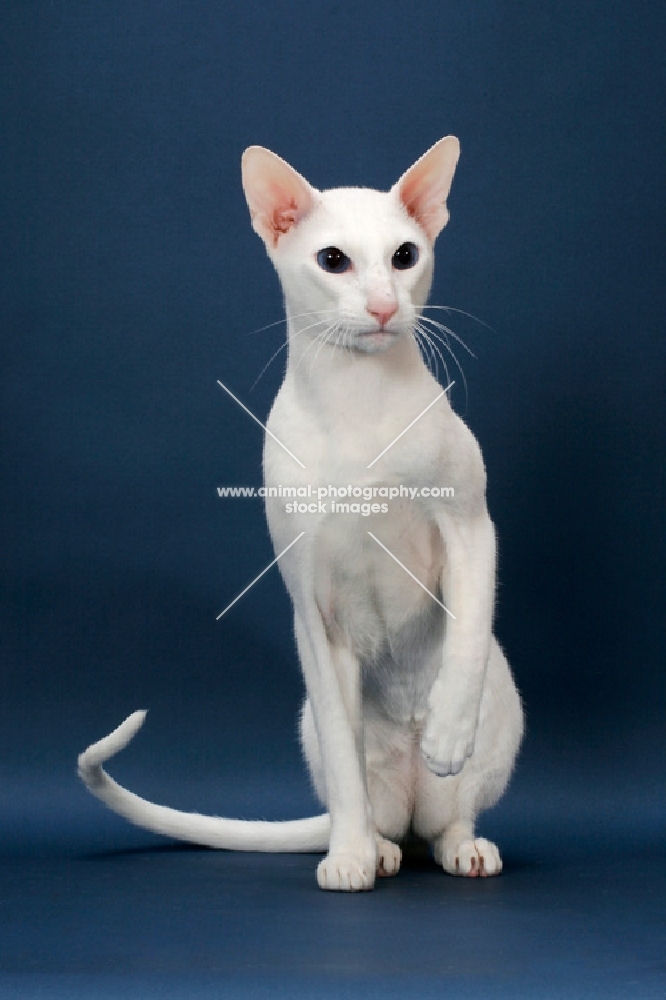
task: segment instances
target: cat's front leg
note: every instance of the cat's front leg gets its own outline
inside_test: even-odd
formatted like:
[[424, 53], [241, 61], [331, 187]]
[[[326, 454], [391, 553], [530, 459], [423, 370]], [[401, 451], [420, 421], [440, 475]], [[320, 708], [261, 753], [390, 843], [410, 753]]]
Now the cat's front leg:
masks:
[[328, 641], [319, 611], [314, 602], [296, 611], [295, 622], [298, 649], [314, 720], [323, 767], [326, 801], [331, 820], [329, 851], [317, 868], [318, 885], [323, 889], [343, 891], [359, 891], [373, 888], [378, 862], [378, 849], [367, 791], [364, 759], [359, 666], [356, 657], [346, 648], [333, 648]]
[[464, 657], [454, 659], [445, 655], [445, 663], [431, 689], [421, 744], [421, 750], [427, 766], [434, 773], [443, 777], [459, 774], [467, 759], [473, 754], [486, 664], [482, 660]]
[[495, 576], [495, 538], [492, 524], [485, 510], [475, 517], [463, 519], [439, 515], [438, 524], [446, 549], [446, 559], [441, 581], [443, 599], [452, 616], [448, 619], [440, 669], [430, 691], [421, 748], [427, 766], [436, 774], [445, 776], [458, 774], [473, 752], [491, 639]]

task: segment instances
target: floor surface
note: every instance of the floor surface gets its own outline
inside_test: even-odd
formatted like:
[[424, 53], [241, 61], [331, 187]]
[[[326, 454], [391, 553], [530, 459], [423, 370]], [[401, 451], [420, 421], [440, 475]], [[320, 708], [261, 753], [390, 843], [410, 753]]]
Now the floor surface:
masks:
[[315, 856], [271, 856], [210, 851], [166, 843], [134, 829], [86, 800], [82, 819], [39, 836], [26, 826], [23, 839], [7, 840], [0, 864], [0, 998], [182, 998], [338, 997], [583, 998], [663, 998], [666, 994], [666, 854], [657, 821], [636, 832], [631, 815], [610, 817], [588, 804], [554, 826], [545, 812], [528, 814], [520, 787], [502, 810], [489, 815], [483, 830], [503, 844], [505, 871], [499, 878], [466, 880], [450, 877], [435, 867], [425, 850], [410, 849], [398, 877], [380, 880], [374, 893], [346, 895], [320, 892], [314, 881]]

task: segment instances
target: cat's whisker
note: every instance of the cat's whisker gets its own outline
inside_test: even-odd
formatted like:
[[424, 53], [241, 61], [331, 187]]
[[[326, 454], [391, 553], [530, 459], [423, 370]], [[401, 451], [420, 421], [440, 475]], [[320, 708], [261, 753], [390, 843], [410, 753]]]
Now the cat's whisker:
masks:
[[291, 340], [294, 341], [299, 336], [313, 329], [321, 324], [329, 324], [324, 331], [315, 335], [312, 339], [317, 341], [323, 333], [324, 336], [335, 322], [332, 325], [329, 320], [325, 319], [321, 319], [296, 331], [296, 333], [291, 335]]
[[[468, 388], [465, 374], [458, 358], [452, 348], [449, 342], [445, 332], [443, 336], [432, 329], [428, 329], [429, 336], [440, 342], [452, 358], [461, 375], [465, 391], [465, 405], [467, 405], [468, 395]], [[447, 379], [449, 378], [447, 369]], [[473, 357], [475, 357], [470, 350]], [[441, 327], [438, 323], [437, 325]]]
[[311, 361], [308, 377], [309, 385], [311, 382], [313, 371], [320, 353], [325, 344], [328, 344], [333, 337], [339, 325], [338, 320], [320, 334], [317, 338], [319, 345]]
[[430, 347], [437, 355], [441, 361], [443, 366], [446, 378], [446, 382], [450, 383], [450, 375], [447, 363], [437, 344], [433, 338], [429, 334], [431, 333], [427, 329], [419, 324], [417, 324], [422, 335], [426, 340], [430, 346]]
[[421, 309], [432, 309], [455, 313], [466, 317], [478, 323], [490, 331], [496, 333], [496, 329], [475, 315], [461, 309], [449, 306], [433, 305], [423, 305]]
[[450, 381], [449, 371], [446, 360], [435, 341], [430, 337], [426, 328], [421, 327], [421, 334], [427, 344], [429, 349], [432, 354], [434, 360], [434, 364], [437, 374], [437, 379], [439, 376], [439, 363], [441, 362], [444, 371], [444, 375], [447, 385]]
[[437, 381], [438, 379], [438, 368], [435, 357], [432, 351], [432, 347], [420, 328], [417, 323], [413, 329], [414, 338], [424, 363]]
[[[351, 349], [348, 341], [349, 325], [342, 319], [338, 319], [331, 329], [327, 339], [334, 350], [342, 350], [346, 353], [351, 353]], [[332, 361], [334, 354], [332, 352], [329, 358], [329, 363]]]
[[476, 359], [476, 355], [474, 353], [456, 332], [447, 326], [430, 317], [420, 314], [418, 318], [422, 321], [428, 323], [432, 326], [441, 331], [446, 337], [450, 336], [466, 350], [470, 355]]
[[267, 324], [251, 331], [246, 331], [244, 335], [247, 336], [251, 336], [263, 332], [267, 330], [287, 323], [288, 321], [286, 317]]
[[342, 327], [342, 346], [345, 352], [350, 358], [354, 356], [353, 344], [354, 324], [348, 319]]
[[[311, 371], [315, 364], [324, 344], [328, 344], [336, 350], [342, 350], [351, 357], [353, 354], [353, 339], [354, 325], [341, 319], [337, 319], [324, 333], [323, 338], [316, 338], [322, 340], [312, 361]], [[329, 357], [329, 364], [331, 364], [333, 359], [333, 352]]]
[[291, 320], [295, 320], [308, 317], [314, 315], [321, 315], [325, 313], [334, 313], [334, 310], [311, 310], [291, 317], [284, 317], [254, 330], [246, 332], [245, 336], [250, 336], [267, 330], [283, 324], [287, 324]]
[[286, 339], [273, 354], [263, 367], [258, 375], [250, 387], [250, 392], [253, 391], [255, 387], [268, 368], [281, 351], [287, 347], [288, 342]]
[[332, 343], [333, 351], [330, 352], [328, 361], [330, 366], [333, 363], [334, 353], [341, 350], [347, 355], [351, 355], [351, 348], [347, 342], [348, 326], [340, 320], [336, 325], [332, 339]]
[[327, 337], [327, 341], [333, 349], [329, 354], [328, 359], [329, 366], [332, 363], [335, 352], [341, 349], [347, 353], [348, 349], [345, 341], [347, 329], [346, 325], [342, 320], [338, 320], [331, 328]]
[[[319, 351], [328, 338], [330, 333], [337, 325], [337, 320], [332, 323], [328, 323], [325, 329], [315, 336], [310, 338], [310, 342], [304, 350], [294, 368], [294, 373], [296, 373], [310, 351], [317, 345]], [[314, 324], [303, 329], [300, 333], [310, 329], [318, 324]]]
[[330, 331], [330, 335], [328, 339], [332, 342], [332, 347], [337, 348], [344, 347], [344, 326], [339, 320]]
[[418, 333], [419, 343], [423, 345], [423, 352], [427, 357], [427, 364], [431, 372], [437, 381], [439, 381], [439, 360], [437, 355], [434, 350], [432, 343], [423, 330], [419, 328]]
[[[265, 372], [272, 362], [282, 350], [288, 346], [289, 342], [289, 338], [287, 338], [274, 353], [269, 360], [264, 366], [249, 390], [252, 391]], [[294, 334], [292, 334], [292, 342], [300, 335], [322, 323], [328, 322], [327, 320], [321, 319], [299, 330]], [[301, 315], [315, 315], [318, 311], [313, 311], [310, 313]]]
[[426, 353], [424, 345], [418, 332], [414, 329], [413, 333], [416, 344], [423, 362], [431, 373], [434, 374], [432, 367], [432, 360]]

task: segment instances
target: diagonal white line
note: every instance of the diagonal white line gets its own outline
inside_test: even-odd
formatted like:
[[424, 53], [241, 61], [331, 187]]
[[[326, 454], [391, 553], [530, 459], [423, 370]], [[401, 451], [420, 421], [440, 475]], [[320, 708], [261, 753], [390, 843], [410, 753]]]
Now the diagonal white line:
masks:
[[270, 436], [304, 469], [306, 468], [302, 462], [268, 429], [220, 380], [219, 379], [217, 382], [238, 405], [257, 423], [263, 428], [266, 433]]
[[272, 566], [276, 564], [281, 557], [306, 533], [302, 531], [270, 564], [266, 566], [258, 576], [239, 594], [237, 596], [215, 619], [218, 620], [254, 585]]
[[442, 607], [451, 618], [455, 619], [456, 616], [429, 590], [424, 585], [401, 561], [371, 532], [369, 530], [368, 533], [380, 546], [408, 574], [440, 607]]
[[388, 445], [376, 457], [366, 468], [371, 468], [405, 433], [451, 388], [455, 381], [452, 381], [417, 417], [412, 420], [410, 424]]

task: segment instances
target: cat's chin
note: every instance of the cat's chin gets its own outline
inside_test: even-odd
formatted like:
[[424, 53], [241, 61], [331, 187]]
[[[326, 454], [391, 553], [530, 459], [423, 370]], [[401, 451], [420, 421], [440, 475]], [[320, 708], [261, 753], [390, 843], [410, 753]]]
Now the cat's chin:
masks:
[[353, 344], [354, 349], [361, 353], [372, 354], [382, 352], [391, 347], [399, 337], [401, 333], [387, 330], [378, 330], [365, 333], [356, 334]]

